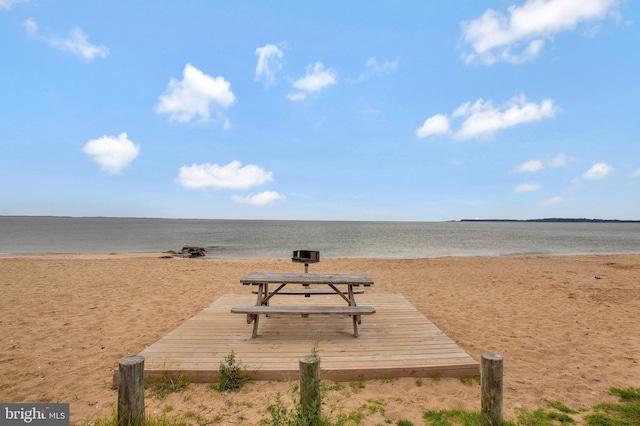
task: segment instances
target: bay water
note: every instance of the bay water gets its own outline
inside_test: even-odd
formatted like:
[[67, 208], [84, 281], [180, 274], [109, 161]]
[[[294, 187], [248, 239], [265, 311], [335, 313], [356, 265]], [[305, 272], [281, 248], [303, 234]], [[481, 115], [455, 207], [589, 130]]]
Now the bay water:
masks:
[[185, 245], [204, 247], [208, 257], [235, 258], [289, 258], [294, 250], [319, 250], [322, 258], [420, 258], [450, 256], [497, 256], [550, 254], [555, 255], [609, 253], [640, 253], [640, 223], [618, 222], [490, 222], [471, 221], [451, 222], [379, 222], [333, 221], [221, 220], [122, 218], [26, 217], [0, 216], [0, 253], [121, 253], [178, 251]]

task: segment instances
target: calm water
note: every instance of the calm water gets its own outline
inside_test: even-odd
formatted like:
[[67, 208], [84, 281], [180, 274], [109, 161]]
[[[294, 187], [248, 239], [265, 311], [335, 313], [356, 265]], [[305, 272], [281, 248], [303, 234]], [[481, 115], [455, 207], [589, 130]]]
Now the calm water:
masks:
[[184, 244], [207, 248], [207, 255], [214, 257], [250, 257], [289, 258], [293, 250], [319, 250], [322, 258], [363, 257], [376, 258], [413, 258], [451, 256], [491, 256], [537, 254], [640, 253], [640, 223], [545, 223], [523, 222], [362, 222], [209, 220], [158, 219], [22, 217], [0, 217], [0, 253], [66, 253], [85, 252], [90, 253], [161, 252], [169, 250], [180, 250]]

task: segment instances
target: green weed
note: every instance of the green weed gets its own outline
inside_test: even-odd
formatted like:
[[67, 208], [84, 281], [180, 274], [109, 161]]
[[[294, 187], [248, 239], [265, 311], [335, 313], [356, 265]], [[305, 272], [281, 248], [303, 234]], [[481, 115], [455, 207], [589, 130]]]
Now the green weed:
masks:
[[563, 413], [559, 413], [542, 409], [538, 409], [534, 411], [530, 411], [526, 409], [521, 409], [518, 415], [518, 424], [524, 426], [553, 426], [559, 424], [571, 424], [576, 423], [574, 419]]
[[480, 412], [470, 412], [462, 410], [439, 410], [437, 411], [425, 411], [423, 414], [423, 419], [426, 425], [441, 426], [451, 426], [461, 424], [465, 426], [476, 426], [481, 424], [481, 417]]
[[475, 375], [466, 377], [459, 378], [461, 382], [467, 385], [480, 385], [481, 381], [480, 375]]
[[350, 382], [349, 385], [353, 393], [357, 393], [361, 390], [365, 388], [366, 384], [366, 382], [363, 378], [359, 380]]
[[181, 392], [187, 389], [188, 383], [187, 376], [184, 374], [177, 377], [170, 375], [167, 371], [163, 371], [161, 377], [157, 379], [149, 379], [146, 384], [147, 389], [148, 388], [152, 395], [160, 399], [164, 399], [169, 395], [176, 392]]
[[241, 361], [236, 359], [233, 349], [220, 363], [219, 368], [220, 381], [211, 387], [221, 392], [236, 390], [239, 389], [251, 379]]
[[560, 402], [558, 401], [547, 401], [549, 406], [553, 408], [562, 413], [569, 414], [576, 414], [579, 412], [576, 410], [574, 410], [566, 406]]

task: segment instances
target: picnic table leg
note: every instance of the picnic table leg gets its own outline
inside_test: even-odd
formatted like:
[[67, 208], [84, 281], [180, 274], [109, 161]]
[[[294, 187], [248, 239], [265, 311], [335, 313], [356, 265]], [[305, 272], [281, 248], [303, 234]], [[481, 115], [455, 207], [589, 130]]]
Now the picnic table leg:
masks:
[[254, 321], [252, 333], [252, 338], [253, 338], [257, 337], [257, 333], [258, 329], [259, 319], [260, 315], [256, 314], [255, 316], [254, 314]]
[[261, 306], [263, 302], [263, 298], [264, 284], [260, 283], [259, 285], [258, 283], [257, 299], [256, 306]]
[[[269, 285], [268, 283], [264, 283], [264, 287], [263, 298], [261, 302], [261, 305], [269, 306]], [[269, 314], [264, 315], [268, 318], [269, 316]], [[257, 332], [257, 326], [256, 328], [256, 334]]]
[[356, 306], [356, 304], [353, 289], [353, 287], [350, 283], [348, 286], [348, 291], [349, 305], [352, 306]]
[[[265, 297], [268, 292], [268, 283], [260, 283], [258, 287], [257, 298], [256, 306], [261, 306], [264, 302]], [[257, 336], [259, 321], [259, 314], [250, 314], [246, 317], [249, 324], [253, 320], [252, 338], [258, 337]]]
[[[257, 299], [256, 306], [260, 306], [261, 305], [262, 293], [262, 284], [260, 284], [257, 293]], [[253, 314], [247, 314], [247, 324], [251, 324], [252, 322], [256, 321], [257, 317], [257, 315]]]
[[[349, 305], [352, 306], [357, 306], [352, 285], [348, 285], [348, 291]], [[354, 319], [358, 322], [356, 323], [361, 324], [361, 315], [356, 315], [358, 316], [354, 316]]]
[[[348, 287], [348, 295], [350, 303], [350, 306], [356, 306], [356, 303], [353, 290], [353, 285], [349, 284]], [[358, 337], [358, 333], [357, 326], [361, 321], [360, 316], [356, 315], [353, 315], [352, 317], [354, 332], [354, 337]]]
[[352, 315], [353, 321], [354, 337], [358, 337], [358, 332], [357, 327], [358, 321], [356, 317], [357, 317], [356, 315]]

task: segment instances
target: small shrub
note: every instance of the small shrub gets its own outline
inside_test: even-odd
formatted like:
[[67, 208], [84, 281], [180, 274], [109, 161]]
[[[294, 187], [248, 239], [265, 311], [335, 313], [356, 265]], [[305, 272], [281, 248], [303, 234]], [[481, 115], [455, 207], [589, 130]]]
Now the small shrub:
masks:
[[[295, 426], [306, 425], [329, 426], [343, 426], [346, 419], [344, 415], [338, 415], [335, 421], [331, 419], [333, 413], [332, 409], [328, 415], [324, 414], [319, 417], [305, 418], [302, 412], [302, 407], [300, 406], [299, 395], [296, 389], [292, 387], [291, 391], [293, 399], [294, 408], [288, 409], [285, 405], [281, 393], [277, 392], [274, 403], [269, 402], [266, 410], [270, 419], [262, 420], [259, 424], [271, 426]], [[355, 418], [349, 417], [350, 424], [360, 424]]]
[[261, 423], [271, 425], [277, 426], [280, 425], [289, 425], [293, 424], [293, 418], [291, 412], [286, 408], [282, 399], [281, 393], [278, 391], [276, 394], [275, 401], [272, 403], [268, 403], [267, 412], [270, 417], [270, 421]]
[[229, 355], [225, 356], [224, 361], [220, 361], [219, 369], [220, 381], [213, 387], [221, 392], [230, 391], [239, 389], [249, 381], [249, 376], [246, 371], [246, 367], [238, 360], [236, 360], [234, 351], [232, 350]]

